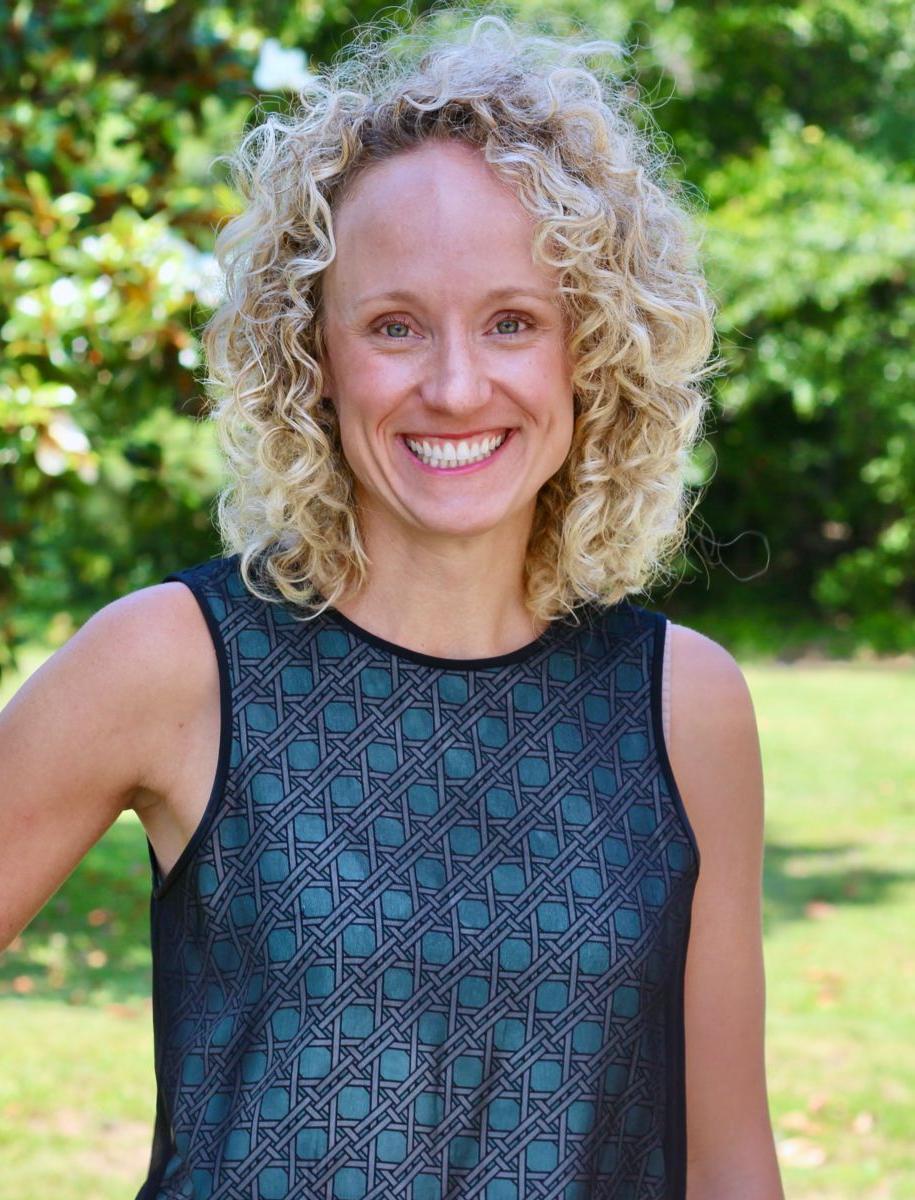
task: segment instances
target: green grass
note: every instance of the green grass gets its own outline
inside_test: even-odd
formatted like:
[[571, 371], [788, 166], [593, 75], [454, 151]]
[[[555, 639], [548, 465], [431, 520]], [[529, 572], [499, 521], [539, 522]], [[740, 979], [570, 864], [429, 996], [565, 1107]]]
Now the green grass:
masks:
[[[745, 667], [759, 722], [766, 778], [767, 828], [764, 893], [769, 1097], [786, 1196], [794, 1200], [910, 1200], [915, 1169], [915, 1056], [915, 947], [912, 936], [915, 895], [915, 767], [911, 732], [915, 722], [915, 672], [876, 665], [777, 666], [756, 662]], [[125, 814], [85, 859], [0, 962], [0, 1200], [122, 1200], [133, 1197], [146, 1173], [154, 1115], [148, 931], [149, 870], [143, 828], [133, 814]]]
[[0, 1197], [4, 1200], [132, 1200], [144, 1177], [150, 1153], [155, 1107], [148, 911], [150, 878], [144, 831], [134, 813], [119, 818], [0, 961]]
[[903, 1200], [912, 1196], [915, 1161], [911, 1132], [915, 1125], [915, 941], [912, 936], [915, 889], [915, 765], [912, 732], [915, 715], [915, 676], [909, 669], [881, 669], [877, 666], [755, 667], [746, 669], [759, 720], [766, 779], [767, 816], [764, 925], [767, 974], [767, 1061], [770, 1102], [787, 1196], [795, 1200]]

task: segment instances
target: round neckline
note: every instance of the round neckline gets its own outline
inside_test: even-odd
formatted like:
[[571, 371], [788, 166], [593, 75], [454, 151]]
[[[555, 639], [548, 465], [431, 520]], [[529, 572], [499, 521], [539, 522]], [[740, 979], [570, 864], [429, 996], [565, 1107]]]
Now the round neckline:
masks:
[[396, 656], [423, 665], [454, 670], [473, 670], [504, 666], [524, 661], [542, 649], [552, 637], [556, 630], [563, 622], [561, 618], [552, 621], [536, 639], [514, 650], [499, 655], [474, 658], [452, 658], [428, 654], [390, 641], [364, 628], [332, 606], [328, 606], [324, 611], [335, 621], [359, 639]]

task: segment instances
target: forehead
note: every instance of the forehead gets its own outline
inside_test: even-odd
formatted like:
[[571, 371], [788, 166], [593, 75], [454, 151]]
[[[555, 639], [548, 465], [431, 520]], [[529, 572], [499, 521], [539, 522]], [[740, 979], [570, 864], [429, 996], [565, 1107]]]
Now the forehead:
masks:
[[498, 178], [477, 149], [459, 142], [428, 142], [365, 168], [334, 213], [336, 256], [328, 271], [331, 280], [350, 294], [361, 291], [394, 272], [401, 286], [410, 286], [403, 277], [424, 275], [455, 289], [464, 281], [507, 271], [541, 285], [550, 277], [532, 259], [532, 238], [534, 222], [509, 185]]

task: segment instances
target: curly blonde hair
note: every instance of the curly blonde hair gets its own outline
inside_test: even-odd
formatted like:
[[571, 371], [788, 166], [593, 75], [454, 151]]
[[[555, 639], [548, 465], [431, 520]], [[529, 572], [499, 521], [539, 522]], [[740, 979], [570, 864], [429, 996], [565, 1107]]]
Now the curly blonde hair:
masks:
[[432, 138], [459, 139], [476, 147], [534, 218], [533, 254], [539, 263], [559, 269], [560, 297], [573, 368], [574, 432], [566, 462], [539, 490], [525, 559], [525, 603], [535, 619], [548, 622], [588, 601], [608, 606], [651, 585], [683, 541], [690, 512], [686, 479], [688, 453], [701, 435], [707, 401], [700, 382], [713, 372], [714, 306], [697, 260], [699, 237], [686, 188], [666, 175], [667, 160], [627, 112], [647, 112], [633, 87], [617, 75], [600, 75], [577, 60], [622, 52], [614, 42], [546, 35], [498, 12], [449, 8], [417, 18], [407, 30], [381, 18], [361, 27], [345, 51], [307, 83], [287, 114], [270, 113], [243, 136], [234, 154], [222, 156], [247, 204], [219, 232], [214, 250], [225, 278], [225, 297], [204, 328], [208, 390], [229, 480], [215, 503], [225, 551], [240, 554], [240, 572], [251, 593], [317, 613], [364, 585], [370, 565], [358, 526], [353, 477], [342, 453], [335, 411], [322, 397], [322, 274], [334, 257], [333, 214], [363, 168]]

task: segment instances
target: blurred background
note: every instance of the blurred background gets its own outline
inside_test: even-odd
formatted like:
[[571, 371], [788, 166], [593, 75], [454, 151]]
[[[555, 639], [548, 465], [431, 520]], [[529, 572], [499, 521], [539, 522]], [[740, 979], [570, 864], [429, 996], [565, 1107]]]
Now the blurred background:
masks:
[[[801, 1200], [909, 1200], [915, 1192], [913, 1018], [915, 618], [915, 371], [911, 351], [915, 241], [915, 25], [908, 0], [813, 0], [779, 3], [658, 0], [503, 4], [554, 33], [573, 33], [577, 22], [624, 45], [673, 173], [689, 186], [701, 215], [706, 271], [719, 306], [719, 350], [727, 365], [713, 385], [709, 435], [693, 457], [690, 481], [704, 492], [672, 582], [643, 602], [723, 643], [741, 661], [756, 703], [767, 784], [765, 911], [769, 1093], [787, 1195]], [[409, 14], [376, 3], [171, 0], [22, 0], [2, 5], [0, 145], [0, 704], [100, 606], [220, 551], [211, 513], [222, 472], [205, 411], [199, 331], [220, 294], [211, 248], [219, 225], [239, 204], [215, 155], [231, 150], [259, 106], [283, 110], [295, 88], [379, 11], [408, 25]], [[154, 1115], [148, 934], [149, 869], [142, 826], [126, 812], [0, 961], [0, 1197], [132, 1198], [146, 1171]]]

